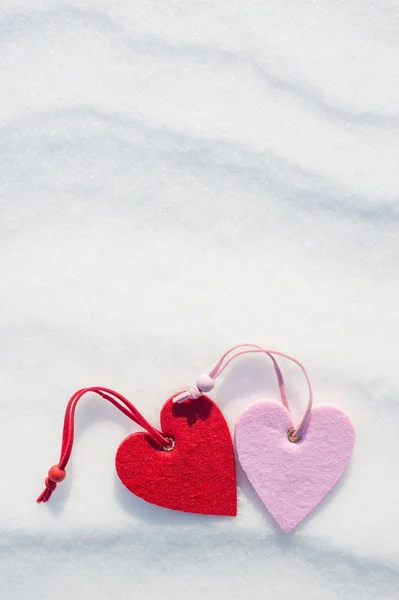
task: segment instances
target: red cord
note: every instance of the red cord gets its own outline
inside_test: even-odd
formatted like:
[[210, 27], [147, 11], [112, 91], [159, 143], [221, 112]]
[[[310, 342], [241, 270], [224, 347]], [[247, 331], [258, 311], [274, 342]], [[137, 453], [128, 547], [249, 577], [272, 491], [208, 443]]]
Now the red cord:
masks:
[[64, 479], [66, 474], [65, 469], [71, 455], [74, 438], [74, 417], [77, 404], [81, 397], [88, 392], [94, 392], [110, 402], [123, 413], [150, 434], [156, 443], [163, 447], [170, 445], [170, 440], [166, 438], [145, 419], [132, 403], [119, 393], [107, 388], [101, 387], [91, 387], [79, 390], [72, 395], [67, 405], [64, 420], [61, 451], [59, 463], [50, 468], [48, 475], [45, 481], [45, 489], [37, 499], [38, 503], [48, 501], [52, 493], [56, 488], [58, 483]]

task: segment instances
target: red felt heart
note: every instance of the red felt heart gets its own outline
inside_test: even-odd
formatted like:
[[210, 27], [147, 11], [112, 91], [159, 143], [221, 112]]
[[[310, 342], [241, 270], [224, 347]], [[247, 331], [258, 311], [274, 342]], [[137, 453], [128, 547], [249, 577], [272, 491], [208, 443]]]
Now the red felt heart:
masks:
[[175, 446], [171, 452], [161, 449], [148, 433], [135, 433], [126, 438], [119, 447], [116, 456], [116, 470], [121, 481], [132, 493], [148, 502], [171, 509], [194, 513], [233, 516], [237, 515], [237, 497], [235, 459], [231, 436], [226, 422], [220, 410], [210, 398], [203, 395], [197, 399], [174, 404], [171, 397], [164, 405], [160, 415], [161, 429], [164, 436], [173, 438]]

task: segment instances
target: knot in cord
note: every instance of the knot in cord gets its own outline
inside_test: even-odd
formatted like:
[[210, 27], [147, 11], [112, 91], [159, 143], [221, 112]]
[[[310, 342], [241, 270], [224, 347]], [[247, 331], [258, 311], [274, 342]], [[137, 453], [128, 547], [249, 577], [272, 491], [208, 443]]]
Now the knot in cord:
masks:
[[56, 489], [57, 485], [57, 483], [53, 481], [48, 477], [45, 480], [45, 486], [47, 490], [51, 493]]
[[188, 395], [190, 399], [195, 399], [199, 398], [202, 394], [202, 392], [197, 385], [195, 385], [187, 391]]
[[203, 374], [199, 378], [194, 386], [183, 392], [174, 397], [173, 402], [178, 403], [182, 402], [186, 400], [194, 400], [198, 398], [206, 392], [210, 391], [214, 388], [215, 382], [213, 378], [209, 375]]
[[45, 502], [47, 502], [50, 498], [53, 492], [56, 488], [58, 484], [47, 477], [45, 480], [45, 488], [37, 500], [38, 503]]

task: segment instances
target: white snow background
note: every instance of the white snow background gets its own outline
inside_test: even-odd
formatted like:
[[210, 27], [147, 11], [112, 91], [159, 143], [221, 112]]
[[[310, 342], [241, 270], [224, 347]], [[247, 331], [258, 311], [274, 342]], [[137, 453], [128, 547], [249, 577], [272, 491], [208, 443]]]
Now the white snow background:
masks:
[[[0, 320], [1, 427], [0, 600], [167, 599], [176, 600], [265, 598], [391, 600], [399, 595], [399, 477], [398, 262], [399, 2], [391, 0], [247, 1], [3, 0], [0, 11], [0, 197], [1, 215]], [[289, 352], [305, 363], [313, 380], [316, 404], [334, 403], [349, 414], [358, 432], [353, 460], [341, 482], [317, 510], [291, 534], [281, 534], [239, 470], [239, 512], [236, 519], [182, 514], [146, 504], [125, 490], [115, 474], [114, 459], [118, 443], [136, 427], [105, 401], [91, 396], [82, 400], [76, 414], [77, 436], [67, 478], [46, 505], [35, 504], [49, 467], [58, 461], [64, 408], [70, 395], [81, 386], [106, 385], [125, 393], [156, 426], [160, 408], [169, 395], [194, 383], [199, 374], [209, 369], [228, 346], [244, 340]], [[273, 371], [266, 357], [241, 358], [224, 373], [213, 394], [233, 431], [235, 420], [254, 400], [278, 396]], [[306, 387], [299, 371], [282, 362], [296, 416], [306, 406]]]

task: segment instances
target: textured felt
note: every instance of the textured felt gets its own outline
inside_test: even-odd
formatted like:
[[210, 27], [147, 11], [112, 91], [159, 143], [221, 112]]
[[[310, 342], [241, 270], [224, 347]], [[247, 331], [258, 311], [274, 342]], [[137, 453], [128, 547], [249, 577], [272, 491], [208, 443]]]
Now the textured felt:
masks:
[[306, 432], [298, 443], [293, 443], [288, 440], [287, 433], [294, 425], [291, 416], [285, 407], [274, 402], [261, 402], [250, 407], [238, 420], [235, 431], [235, 441], [239, 460], [256, 492], [282, 529], [287, 532], [292, 529], [309, 514], [330, 490], [342, 475], [351, 457], [355, 436], [353, 425], [346, 414], [338, 408], [331, 406], [319, 406], [312, 410], [310, 422]]
[[147, 433], [135, 433], [124, 440], [118, 449], [116, 457], [116, 469], [123, 484], [134, 494], [153, 504], [180, 511], [205, 514], [235, 516], [237, 511], [236, 471], [232, 439], [226, 422], [220, 410], [211, 399], [203, 395], [197, 399], [179, 404], [174, 404], [171, 397], [165, 404], [160, 415], [161, 429], [164, 435], [172, 437], [176, 447], [171, 451], [166, 451], [159, 447]]

